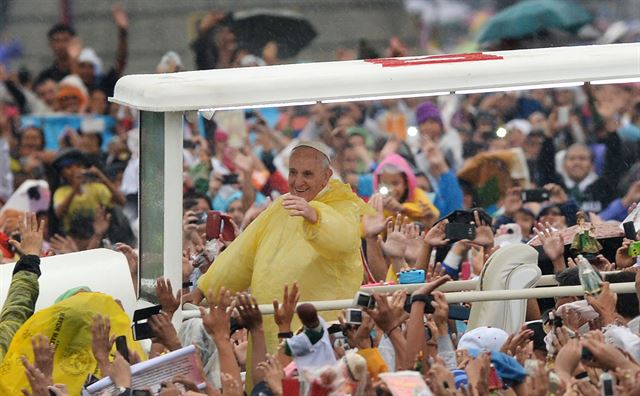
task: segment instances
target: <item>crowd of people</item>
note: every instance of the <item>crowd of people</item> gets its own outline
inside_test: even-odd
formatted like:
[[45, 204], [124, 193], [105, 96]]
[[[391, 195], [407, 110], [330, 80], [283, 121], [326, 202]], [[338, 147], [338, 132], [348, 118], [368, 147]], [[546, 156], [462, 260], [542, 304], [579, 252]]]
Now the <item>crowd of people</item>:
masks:
[[[161, 278], [146, 293], [158, 299], [162, 310], [148, 321], [154, 335], [146, 352], [132, 347], [127, 359], [114, 349], [114, 337], [131, 322], [117, 307], [112, 315], [78, 315], [77, 332], [86, 332], [75, 355], [55, 340], [58, 316], [36, 310], [40, 257], [110, 247], [126, 255], [134, 289], [142, 295], [137, 254], [138, 224], [139, 117], [136, 111], [107, 101], [126, 66], [128, 19], [124, 8], [113, 8], [117, 47], [114, 65], [107, 71], [93, 49], [85, 47], [72, 27], [58, 23], [47, 33], [54, 61], [34, 78], [26, 71], [13, 75], [0, 67], [0, 245], [3, 263], [16, 263], [9, 292], [0, 315], [0, 391], [38, 395], [73, 395], [98, 378], [110, 377], [120, 394], [290, 395], [302, 384], [308, 394], [396, 395], [394, 375], [402, 382], [424, 381], [433, 395], [515, 394], [520, 395], [583, 395], [640, 393], [640, 312], [636, 294], [613, 294], [608, 284], [635, 281], [640, 295], [640, 276], [630, 240], [613, 230], [633, 212], [640, 197], [640, 84], [622, 84], [329, 104], [284, 108], [229, 111], [225, 117], [184, 117], [183, 230], [182, 286], [176, 296], [169, 281]], [[466, 328], [466, 319], [452, 319], [449, 310], [469, 309], [469, 304], [450, 304], [437, 288], [450, 281], [481, 278], [489, 256], [508, 245], [529, 243], [537, 247], [541, 272], [554, 275], [561, 286], [581, 285], [578, 254], [586, 257], [596, 271], [603, 272], [599, 293], [581, 297], [529, 300], [521, 330], [511, 333], [496, 327]], [[273, 41], [258, 55], [240, 47], [223, 13], [212, 12], [202, 20], [192, 47], [198, 69], [271, 65], [280, 62]], [[130, 365], [194, 344], [198, 347], [197, 369], [205, 387], [184, 376], [170, 378], [151, 391], [135, 388]], [[351, 298], [362, 284], [398, 283], [409, 270], [424, 270], [424, 284], [414, 293], [372, 294], [374, 303], [360, 310], [361, 320], [353, 320], [350, 312], [318, 312], [308, 301]], [[466, 216], [474, 231], [468, 239], [450, 240], [446, 225]], [[185, 303], [200, 304], [201, 318], [189, 319], [176, 328], [170, 320]], [[185, 71], [179, 56], [170, 50], [155, 68], [158, 73]], [[99, 294], [78, 286], [59, 298], [54, 307], [84, 296]], [[78, 127], [53, 128], [48, 123], [57, 116], [79, 117]], [[386, 54], [395, 56], [410, 55], [394, 38]], [[212, 232], [208, 219], [220, 215], [225, 226], [221, 233]], [[274, 303], [275, 314], [262, 316], [257, 304]], [[342, 48], [335, 56], [341, 60], [359, 56]], [[16, 363], [24, 373], [7, 376]], [[72, 371], [63, 362], [73, 358], [76, 363]], [[48, 323], [40, 333], [35, 323]]]

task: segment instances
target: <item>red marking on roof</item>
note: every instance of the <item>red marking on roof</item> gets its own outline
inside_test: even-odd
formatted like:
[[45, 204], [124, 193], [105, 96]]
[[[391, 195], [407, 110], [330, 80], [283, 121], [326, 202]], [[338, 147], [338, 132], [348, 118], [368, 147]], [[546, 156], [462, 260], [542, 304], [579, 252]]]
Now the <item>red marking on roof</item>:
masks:
[[497, 60], [505, 59], [501, 56], [481, 53], [482, 52], [458, 54], [435, 55], [406, 58], [389, 58], [367, 59], [363, 61], [378, 64], [384, 67], [413, 66], [420, 65], [447, 63], [470, 62], [478, 61]]

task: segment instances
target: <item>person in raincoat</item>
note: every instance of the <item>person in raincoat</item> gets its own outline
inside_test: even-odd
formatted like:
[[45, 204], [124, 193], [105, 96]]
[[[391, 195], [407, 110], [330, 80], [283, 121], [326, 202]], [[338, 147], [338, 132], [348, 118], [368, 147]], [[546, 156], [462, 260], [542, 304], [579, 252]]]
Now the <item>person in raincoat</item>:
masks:
[[407, 217], [412, 221], [418, 221], [429, 227], [438, 219], [440, 214], [438, 210], [429, 199], [425, 191], [417, 187], [415, 175], [406, 160], [401, 156], [397, 154], [391, 154], [384, 159], [375, 170], [373, 180], [375, 190], [384, 196], [385, 217], [393, 216], [399, 213]]
[[[250, 288], [259, 303], [270, 303], [281, 296], [284, 285], [297, 281], [301, 292], [301, 301], [313, 301], [352, 298], [363, 280], [363, 265], [361, 260], [359, 227], [361, 216], [371, 210], [351, 189], [349, 185], [333, 179], [326, 147], [318, 142], [302, 142], [293, 149], [289, 163], [289, 192], [275, 201], [255, 220], [217, 257], [209, 270], [200, 278], [192, 296], [193, 301], [199, 302], [211, 289], [216, 296], [222, 286], [236, 293]], [[273, 353], [277, 346], [277, 326], [268, 320], [264, 327], [268, 350]], [[327, 314], [324, 319], [332, 321], [334, 314]]]

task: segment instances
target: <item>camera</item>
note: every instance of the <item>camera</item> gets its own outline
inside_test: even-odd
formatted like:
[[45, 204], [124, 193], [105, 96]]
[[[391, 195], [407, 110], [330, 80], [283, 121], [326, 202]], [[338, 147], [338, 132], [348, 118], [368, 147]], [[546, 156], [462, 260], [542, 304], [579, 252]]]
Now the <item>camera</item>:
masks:
[[354, 301], [354, 304], [368, 309], [373, 309], [375, 306], [375, 301], [372, 296], [371, 294], [366, 293], [359, 291], [356, 294]]
[[360, 325], [362, 322], [362, 311], [359, 309], [348, 308], [350, 309], [346, 309], [345, 316], [346, 322], [349, 324]]
[[476, 236], [476, 227], [474, 224], [458, 223], [448, 223], [445, 227], [445, 232], [446, 238], [452, 241], [456, 241], [465, 239], [468, 240], [474, 240]]
[[400, 284], [410, 284], [421, 283], [425, 282], [425, 271], [421, 269], [411, 269], [413, 270], [403, 271], [399, 273], [398, 278]]
[[190, 220], [189, 223], [192, 224], [196, 224], [198, 225], [206, 223], [207, 219], [207, 212], [199, 212], [194, 214], [194, 216], [197, 218], [194, 220]]
[[151, 316], [159, 314], [161, 310], [161, 305], [156, 305], [150, 307], [141, 309], [134, 311], [132, 328], [133, 332], [133, 337], [136, 341], [155, 337], [155, 334], [149, 325], [148, 320]]
[[381, 185], [380, 185], [378, 189], [378, 193], [385, 197], [385, 198], [390, 196], [391, 194], [391, 188], [388, 186], [383, 184]]
[[233, 184], [237, 184], [238, 182], [238, 174], [228, 174], [222, 176], [222, 184], [226, 185]]
[[527, 190], [523, 190], [521, 193], [521, 198], [523, 202], [543, 202], [548, 200], [550, 196], [549, 190], [544, 189], [531, 189]]

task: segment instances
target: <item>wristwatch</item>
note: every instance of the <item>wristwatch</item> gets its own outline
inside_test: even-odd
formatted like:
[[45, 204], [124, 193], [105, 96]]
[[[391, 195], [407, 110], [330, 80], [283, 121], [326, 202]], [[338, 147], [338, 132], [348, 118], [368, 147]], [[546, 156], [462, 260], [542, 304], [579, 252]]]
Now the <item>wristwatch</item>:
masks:
[[120, 386], [117, 387], [118, 392], [117, 396], [130, 396], [131, 394], [131, 389], [126, 387]]

